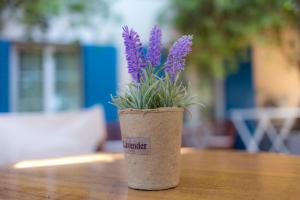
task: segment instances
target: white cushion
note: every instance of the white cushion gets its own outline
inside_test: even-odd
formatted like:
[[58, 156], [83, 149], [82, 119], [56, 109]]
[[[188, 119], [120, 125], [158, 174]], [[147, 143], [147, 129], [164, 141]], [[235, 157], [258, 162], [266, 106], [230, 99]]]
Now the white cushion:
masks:
[[0, 164], [16, 162], [18, 161], [32, 159], [54, 157], [90, 153], [94, 151], [99, 143], [103, 142], [106, 138], [106, 130], [103, 109], [99, 106], [83, 111], [76, 112], [43, 114], [0, 114]]

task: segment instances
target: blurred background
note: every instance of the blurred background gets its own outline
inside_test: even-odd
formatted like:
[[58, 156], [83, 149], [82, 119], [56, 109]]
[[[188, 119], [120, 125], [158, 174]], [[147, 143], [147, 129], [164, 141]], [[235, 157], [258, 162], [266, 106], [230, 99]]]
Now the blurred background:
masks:
[[267, 151], [285, 153], [300, 154], [300, 2], [296, 0], [238, 0], [191, 0], [187, 1], [173, 0], [37, 0], [26, 1], [17, 0], [0, 0], [0, 144], [1, 148], [0, 163], [16, 162], [20, 160], [88, 153], [96, 151], [122, 151], [122, 147], [117, 110], [109, 103], [111, 94], [115, 95], [123, 90], [130, 79], [127, 69], [122, 38], [122, 26], [127, 25], [135, 29], [140, 35], [146, 49], [150, 30], [156, 23], [162, 27], [165, 57], [172, 42], [182, 34], [194, 34], [193, 52], [188, 58], [184, 79], [192, 84], [193, 91], [205, 106], [192, 106], [186, 114], [183, 135], [183, 146], [219, 149], [238, 149], [250, 152]]

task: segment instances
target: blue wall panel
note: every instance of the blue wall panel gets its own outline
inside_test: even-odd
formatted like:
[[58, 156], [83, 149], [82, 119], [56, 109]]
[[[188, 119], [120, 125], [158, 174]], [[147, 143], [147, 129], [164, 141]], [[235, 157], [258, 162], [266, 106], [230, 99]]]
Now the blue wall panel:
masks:
[[83, 51], [83, 65], [84, 81], [83, 79], [84, 87], [83, 85], [84, 93], [84, 107], [90, 107], [97, 104], [101, 104], [105, 110], [106, 119], [108, 122], [117, 121], [117, 109], [113, 105], [109, 104], [111, 94], [115, 95], [117, 88], [117, 53], [116, 48], [110, 46], [106, 47], [91, 45], [86, 45], [82, 47]]
[[9, 101], [9, 95], [10, 97], [9, 88], [9, 64], [9, 58], [10, 46], [10, 42], [6, 41], [0, 41], [0, 112], [9, 112], [9, 106], [10, 108]]
[[[255, 106], [255, 89], [253, 79], [252, 62], [250, 61], [248, 62], [244, 62], [240, 63], [238, 70], [234, 73], [228, 76], [225, 82], [225, 99], [226, 103], [225, 106], [226, 112], [226, 116], [229, 117], [230, 111], [230, 110], [234, 109], [249, 108], [254, 108]], [[235, 147], [240, 149], [244, 149], [244, 145], [243, 145], [241, 140], [238, 135], [235, 145]], [[253, 131], [256, 125], [252, 123], [254, 122], [250, 122], [247, 124], [249, 128]]]

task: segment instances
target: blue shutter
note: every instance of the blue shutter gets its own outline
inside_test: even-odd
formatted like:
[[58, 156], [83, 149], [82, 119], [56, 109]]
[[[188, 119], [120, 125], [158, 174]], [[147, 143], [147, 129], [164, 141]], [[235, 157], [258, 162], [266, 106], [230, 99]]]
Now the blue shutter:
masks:
[[[234, 73], [228, 76], [225, 82], [225, 88], [226, 114], [228, 118], [229, 116], [230, 110], [234, 109], [251, 108], [255, 108], [255, 88], [253, 79], [252, 63], [250, 59], [248, 62], [243, 62], [239, 64], [238, 70]], [[235, 143], [235, 147], [239, 149], [244, 149], [245, 147], [238, 134]], [[247, 122], [248, 128], [249, 126], [250, 131], [253, 131], [256, 125], [254, 122]]]
[[9, 88], [9, 71], [9, 58], [10, 46], [10, 42], [6, 41], [0, 41], [0, 112], [9, 112], [9, 95], [10, 97]]
[[117, 120], [117, 109], [113, 105], [109, 104], [111, 94], [114, 95], [116, 94], [117, 86], [117, 57], [116, 48], [111, 46], [106, 47], [90, 45], [86, 45], [82, 47], [83, 51], [83, 65], [84, 81], [83, 79], [84, 87], [83, 85], [84, 93], [84, 107], [90, 107], [97, 104], [101, 104], [105, 110], [106, 119], [109, 123]]

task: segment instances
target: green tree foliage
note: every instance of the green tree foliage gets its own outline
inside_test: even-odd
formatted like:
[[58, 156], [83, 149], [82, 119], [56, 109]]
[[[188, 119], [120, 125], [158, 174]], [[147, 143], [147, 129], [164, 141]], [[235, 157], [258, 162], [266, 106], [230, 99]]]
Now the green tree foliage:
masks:
[[109, 0], [0, 0], [0, 30], [4, 26], [6, 22], [13, 20], [22, 25], [26, 28], [27, 32], [25, 33], [30, 38], [31, 32], [29, 31], [36, 29], [45, 32], [49, 27], [51, 19], [59, 15], [69, 15], [69, 22], [71, 25], [82, 24], [89, 21], [88, 20], [84, 21], [88, 16], [97, 15], [103, 18], [107, 18], [109, 15]]
[[163, 19], [171, 20], [175, 27], [181, 32], [194, 34], [193, 52], [189, 60], [191, 65], [198, 66], [202, 73], [222, 77], [235, 68], [237, 60], [245, 58], [245, 50], [250, 46], [253, 39], [259, 37], [263, 39], [271, 37], [279, 39], [281, 31], [288, 26], [298, 26], [297, 23], [299, 12], [299, 8], [296, 0], [190, 0], [186, 1], [178, 0], [171, 0], [171, 8], [169, 13], [163, 15]]

